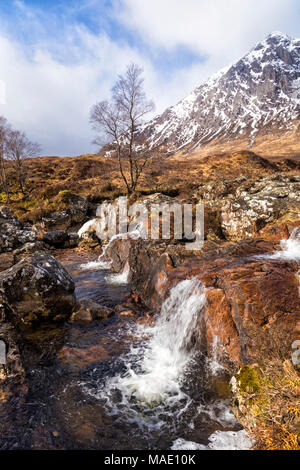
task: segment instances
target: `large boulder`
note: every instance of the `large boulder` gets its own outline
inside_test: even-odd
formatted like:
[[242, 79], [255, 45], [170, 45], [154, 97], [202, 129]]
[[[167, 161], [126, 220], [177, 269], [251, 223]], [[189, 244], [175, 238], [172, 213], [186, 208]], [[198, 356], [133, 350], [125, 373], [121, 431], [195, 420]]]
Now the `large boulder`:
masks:
[[300, 177], [291, 177], [280, 175], [263, 178], [250, 186], [242, 186], [237, 189], [234, 199], [229, 199], [223, 203], [221, 217], [221, 228], [227, 239], [239, 239], [256, 236], [264, 227], [283, 217], [298, 218], [300, 211]]
[[0, 206], [0, 252], [7, 252], [12, 251], [17, 248], [29, 242], [34, 242], [36, 239], [36, 234], [31, 227], [23, 224], [14, 216], [10, 208], [6, 206]]
[[26, 257], [9, 269], [0, 273], [0, 321], [9, 321], [15, 323], [29, 323], [37, 321], [47, 321], [52, 320], [56, 321], [68, 318], [71, 314], [76, 302], [74, 293], [75, 287], [74, 283], [71, 277], [59, 262], [51, 255], [43, 253], [36, 253]]
[[78, 245], [79, 237], [77, 233], [69, 233], [63, 230], [58, 230], [50, 232], [49, 232], [43, 235], [43, 242], [50, 246], [57, 248], [70, 248], [75, 247]]
[[243, 177], [232, 180], [213, 181], [201, 185], [193, 196], [205, 205], [205, 233], [207, 237], [224, 238], [228, 240], [239, 240], [249, 237], [255, 237], [263, 235], [267, 238], [279, 241], [286, 230], [285, 224], [293, 224], [295, 220], [299, 219], [300, 207], [300, 176], [291, 176], [278, 174], [250, 180]]
[[65, 209], [54, 211], [44, 215], [41, 222], [41, 228], [43, 231], [47, 231], [66, 230], [72, 226], [79, 224], [85, 221], [87, 215], [88, 209], [88, 203], [87, 199], [81, 196], [76, 195], [67, 191], [63, 191], [60, 193], [61, 201], [65, 207]]

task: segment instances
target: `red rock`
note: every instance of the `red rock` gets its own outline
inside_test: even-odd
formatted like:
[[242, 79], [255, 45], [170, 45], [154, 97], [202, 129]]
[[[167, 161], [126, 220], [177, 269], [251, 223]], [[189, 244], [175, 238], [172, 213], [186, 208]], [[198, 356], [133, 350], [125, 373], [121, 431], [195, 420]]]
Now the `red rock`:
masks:
[[80, 368], [84, 367], [93, 363], [98, 363], [106, 360], [108, 356], [107, 351], [101, 345], [98, 345], [87, 348], [82, 348], [63, 347], [60, 352], [58, 356], [62, 362], [71, 366], [71, 368]]
[[210, 355], [215, 347], [219, 351], [220, 362], [237, 368], [244, 363], [260, 361], [267, 356], [270, 360], [277, 355], [289, 356], [292, 341], [299, 338], [299, 328], [300, 317], [298, 264], [294, 262], [257, 258], [255, 256], [273, 252], [275, 248], [274, 242], [258, 239], [251, 239], [232, 244], [228, 243], [218, 244], [205, 243], [202, 251], [191, 253], [184, 252], [182, 247], [174, 244], [167, 247], [164, 243], [147, 242], [139, 240], [130, 241], [130, 247], [121, 252], [121, 260], [124, 253], [128, 253], [131, 271], [132, 287], [149, 308], [159, 311], [161, 304], [169, 294], [170, 288], [182, 280], [197, 276], [207, 288], [207, 302], [205, 314], [201, 322], [200, 347]]
[[93, 321], [93, 318], [91, 313], [89, 309], [81, 308], [80, 309], [73, 313], [70, 320], [72, 323], [81, 324], [87, 324]]
[[135, 312], [132, 310], [124, 310], [126, 311], [122, 311], [118, 314], [121, 316], [127, 317], [130, 316], [135, 316]]
[[110, 317], [115, 311], [105, 306], [99, 304], [91, 300], [86, 299], [82, 300], [78, 303], [76, 311], [72, 314], [71, 321], [73, 323], [84, 324], [89, 323], [96, 319], [106, 319]]

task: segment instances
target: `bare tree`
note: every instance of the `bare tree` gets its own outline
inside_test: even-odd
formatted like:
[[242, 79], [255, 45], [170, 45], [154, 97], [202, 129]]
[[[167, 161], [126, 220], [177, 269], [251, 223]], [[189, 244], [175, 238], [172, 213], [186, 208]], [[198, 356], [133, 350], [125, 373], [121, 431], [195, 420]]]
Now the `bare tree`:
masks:
[[7, 133], [6, 143], [6, 147], [5, 151], [7, 159], [11, 160], [15, 169], [16, 174], [19, 187], [23, 195], [25, 195], [25, 183], [26, 177], [23, 166], [24, 160], [37, 156], [41, 150], [39, 144], [31, 142], [24, 133], [17, 130], [9, 130]]
[[[142, 124], [144, 116], [154, 109], [154, 103], [147, 100], [143, 87], [144, 80], [142, 77], [143, 70], [136, 64], [132, 64], [127, 67], [125, 75], [120, 75], [112, 90], [112, 97], [110, 102], [106, 101], [99, 102], [92, 107], [90, 121], [93, 127], [98, 133], [98, 135], [94, 142], [102, 147], [109, 142], [111, 148], [116, 154], [118, 158], [120, 173], [127, 189], [127, 193], [130, 194], [135, 191], [140, 177], [147, 163], [151, 157], [150, 153], [137, 144], [136, 140], [138, 127]], [[129, 176], [126, 176], [123, 165], [125, 159], [129, 165]]]
[[8, 124], [6, 119], [4, 117], [0, 116], [0, 177], [1, 183], [3, 190], [6, 194], [8, 203], [10, 199], [9, 192], [9, 191], [6, 174], [5, 159], [6, 145], [8, 132], [10, 131], [10, 128]]

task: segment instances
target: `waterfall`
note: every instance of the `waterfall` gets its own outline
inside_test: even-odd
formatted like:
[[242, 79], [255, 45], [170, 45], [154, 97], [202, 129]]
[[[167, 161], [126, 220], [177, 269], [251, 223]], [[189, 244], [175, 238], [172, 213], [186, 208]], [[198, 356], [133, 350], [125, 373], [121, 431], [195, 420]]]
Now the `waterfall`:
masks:
[[210, 358], [207, 358], [208, 367], [213, 375], [218, 375], [218, 373], [222, 372], [226, 369], [218, 362], [218, 345], [219, 343], [217, 334], [213, 336], [212, 349], [212, 354]]
[[[143, 228], [142, 224], [136, 224], [130, 231], [124, 234], [117, 234], [111, 237], [108, 243], [104, 246], [102, 254], [98, 258], [98, 260], [85, 263], [80, 266], [82, 270], [97, 269], [109, 270], [112, 264], [112, 260], [107, 256], [107, 250], [115, 240], [120, 239], [125, 239], [129, 238], [136, 239], [141, 237], [142, 232]], [[127, 276], [124, 272], [116, 276], [119, 276], [119, 282], [117, 277], [115, 279], [117, 283], [126, 283], [129, 275], [128, 271]], [[82, 226], [78, 233], [82, 234], [98, 219], [93, 219]], [[113, 276], [111, 281], [114, 281]]]
[[120, 273], [109, 274], [109, 275], [105, 277], [106, 281], [110, 284], [114, 285], [118, 285], [127, 284], [128, 282], [130, 271], [129, 263], [127, 262], [124, 267], [123, 271]]
[[288, 239], [281, 240], [280, 244], [281, 250], [276, 251], [271, 254], [267, 254], [257, 255], [252, 258], [255, 259], [264, 259], [279, 260], [296, 261], [300, 261], [300, 228], [295, 228], [291, 235]]
[[109, 398], [111, 391], [118, 389], [122, 395], [122, 403], [129, 406], [132, 398], [150, 408], [162, 402], [181, 400], [184, 395], [181, 391], [181, 383], [186, 369], [193, 356], [192, 337], [197, 331], [197, 326], [199, 315], [203, 310], [205, 303], [205, 290], [203, 284], [195, 278], [190, 280], [185, 280], [179, 283], [171, 290], [170, 294], [161, 307], [161, 314], [153, 328], [144, 328], [142, 333], [149, 335], [148, 340], [141, 343], [130, 351], [123, 359], [127, 369], [124, 375], [110, 378], [104, 388], [104, 394]]
[[83, 234], [89, 231], [89, 229], [96, 221], [96, 219], [92, 219], [88, 221], [78, 230], [77, 234], [78, 232], [79, 237], [82, 237]]
[[217, 431], [210, 436], [208, 445], [199, 444], [181, 439], [177, 439], [173, 444], [171, 448], [173, 450], [250, 450], [254, 443], [245, 430], [241, 430], [236, 432], [232, 431]]
[[295, 228], [297, 229], [294, 229], [289, 239], [285, 240], [282, 240], [280, 244], [281, 246], [281, 251], [279, 251], [275, 253], [270, 256], [271, 259], [291, 260], [300, 261], [300, 228]]
[[112, 264], [112, 260], [108, 257], [107, 256], [107, 250], [116, 239], [122, 238], [125, 236], [121, 234], [117, 234], [119, 235], [114, 235], [104, 247], [102, 253], [98, 258], [98, 260], [85, 263], [80, 266], [80, 268], [85, 270], [90, 269], [99, 269], [108, 270], [110, 269]]

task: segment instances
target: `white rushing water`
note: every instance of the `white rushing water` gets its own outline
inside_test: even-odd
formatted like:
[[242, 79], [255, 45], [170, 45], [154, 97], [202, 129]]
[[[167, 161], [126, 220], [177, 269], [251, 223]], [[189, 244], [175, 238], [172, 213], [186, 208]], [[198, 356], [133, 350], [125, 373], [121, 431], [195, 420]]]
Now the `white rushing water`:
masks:
[[239, 431], [217, 431], [208, 438], [209, 442], [207, 446], [193, 442], [182, 439], [178, 439], [173, 442], [171, 449], [174, 450], [249, 450], [254, 445], [254, 441], [248, 436], [245, 430]]
[[217, 375], [220, 373], [224, 372], [225, 368], [218, 361], [218, 343], [219, 345], [218, 336], [214, 335], [213, 339], [212, 350], [212, 356], [207, 358], [207, 364], [210, 370], [213, 375]]
[[[154, 327], [136, 325], [132, 333], [138, 341], [131, 347], [131, 351], [120, 358], [123, 365], [123, 372], [107, 379], [105, 383], [99, 383], [99, 388], [96, 393], [84, 385], [85, 391], [100, 399], [104, 399], [108, 408], [112, 414], [122, 414], [127, 421], [136, 422], [140, 427], [157, 428], [164, 424], [159, 415], [177, 406], [177, 412], [183, 412], [182, 407], [189, 406], [190, 399], [181, 389], [185, 373], [194, 356], [193, 337], [198, 331], [198, 321], [205, 305], [205, 290], [203, 284], [197, 279], [180, 281], [170, 292], [169, 296], [162, 305], [161, 312]], [[116, 390], [121, 398], [116, 403], [114, 398]], [[185, 405], [178, 405], [181, 400], [185, 401]], [[146, 411], [150, 411], [151, 417]]]
[[112, 285], [118, 285], [127, 284], [129, 280], [130, 270], [129, 265], [127, 262], [122, 272], [120, 273], [116, 273], [110, 274], [107, 276], [105, 278], [108, 283]]
[[169, 297], [162, 305], [161, 313], [154, 327], [149, 329], [150, 337], [147, 344], [133, 351], [133, 356], [138, 359], [139, 371], [133, 370], [129, 361], [127, 373], [122, 377], [112, 379], [113, 384], [122, 391], [123, 395], [128, 396], [134, 395], [136, 399], [147, 403], [163, 401], [167, 396], [180, 394], [180, 380], [192, 355], [190, 347], [192, 336], [195, 333], [199, 314], [205, 305], [205, 292], [202, 283], [196, 279], [182, 281], [171, 290]]
[[82, 237], [83, 234], [89, 231], [90, 227], [96, 222], [96, 219], [92, 219], [88, 221], [78, 230], [77, 234], [78, 232], [79, 237]]
[[289, 239], [285, 240], [282, 240], [280, 244], [281, 246], [281, 251], [279, 251], [271, 255], [269, 259], [273, 259], [290, 260], [300, 261], [300, 228], [295, 228], [297, 229], [294, 229]]
[[280, 244], [281, 250], [275, 252], [271, 254], [267, 254], [255, 256], [255, 258], [259, 259], [263, 258], [264, 259], [283, 260], [292, 261], [300, 261], [300, 228], [295, 228], [292, 233], [289, 239], [281, 240]]
[[112, 260], [107, 256], [107, 250], [116, 239], [123, 238], [123, 235], [114, 235], [105, 246], [102, 253], [99, 257], [98, 260], [85, 263], [80, 266], [80, 268], [84, 270], [95, 269], [99, 269], [108, 270], [110, 269], [112, 264]]
[[[113, 235], [109, 240], [107, 244], [104, 246], [102, 254], [98, 258], [98, 260], [82, 264], [80, 268], [84, 270], [95, 270], [99, 269], [108, 270], [112, 267], [112, 261], [107, 255], [107, 251], [114, 241], [118, 239], [123, 239], [130, 238], [135, 239], [140, 238], [144, 227], [140, 224], [136, 224], [131, 230], [130, 232]], [[126, 273], [123, 273], [112, 275], [111, 280], [117, 284], [127, 283], [128, 282], [123, 280], [126, 279]], [[97, 219], [92, 219], [84, 224], [78, 232], [79, 235], [81, 236], [88, 231], [89, 227], [95, 223]], [[128, 271], [127, 278], [128, 280], [129, 273]]]

